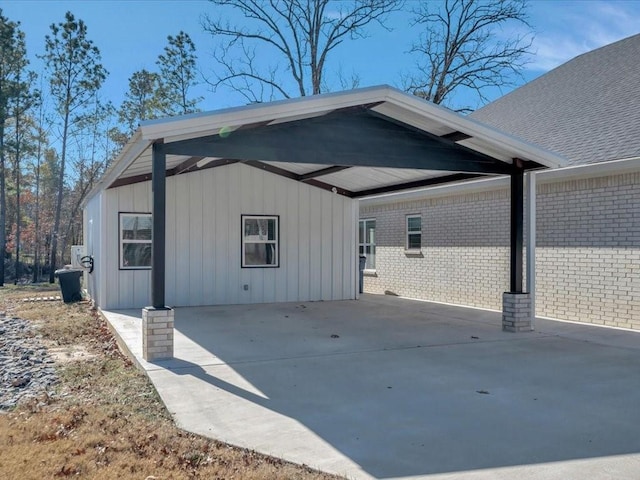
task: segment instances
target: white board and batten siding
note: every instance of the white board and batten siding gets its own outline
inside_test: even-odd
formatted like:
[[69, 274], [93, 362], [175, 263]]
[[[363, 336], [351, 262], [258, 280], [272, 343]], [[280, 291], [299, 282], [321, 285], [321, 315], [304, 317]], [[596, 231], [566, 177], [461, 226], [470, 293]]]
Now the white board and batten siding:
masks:
[[[215, 305], [355, 299], [358, 290], [357, 239], [358, 201], [241, 164], [225, 166], [167, 178], [166, 303], [171, 306]], [[86, 223], [92, 216], [101, 215], [101, 247], [104, 254], [96, 266], [99, 304], [104, 309], [140, 308], [150, 304], [150, 270], [119, 270], [119, 212], [151, 213], [151, 186], [149, 181], [103, 191], [88, 203]], [[242, 215], [279, 215], [279, 248], [280, 264], [279, 268], [241, 268], [241, 219]], [[94, 203], [101, 206], [93, 215]]]

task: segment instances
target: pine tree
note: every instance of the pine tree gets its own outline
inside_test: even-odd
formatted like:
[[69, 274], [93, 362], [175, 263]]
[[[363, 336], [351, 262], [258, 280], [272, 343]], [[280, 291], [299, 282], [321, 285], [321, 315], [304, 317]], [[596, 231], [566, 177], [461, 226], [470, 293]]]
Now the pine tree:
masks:
[[19, 23], [11, 21], [3, 15], [0, 9], [0, 286], [4, 285], [5, 272], [6, 240], [6, 222], [7, 216], [6, 193], [6, 180], [7, 176], [5, 142], [5, 127], [11, 114], [12, 102], [23, 94], [24, 82], [19, 81], [25, 69], [28, 64], [24, 34], [19, 28]]
[[51, 35], [46, 37], [44, 58], [47, 64], [50, 92], [61, 120], [61, 151], [54, 224], [51, 241], [50, 267], [49, 280], [53, 284], [57, 257], [57, 251], [63, 195], [68, 143], [72, 128], [85, 114], [86, 105], [105, 80], [108, 73], [102, 65], [99, 49], [87, 37], [87, 28], [83, 20], [76, 20], [71, 12], [67, 12], [63, 23], [51, 25]]
[[189, 90], [197, 84], [197, 75], [196, 64], [197, 58], [195, 54], [196, 48], [188, 33], [180, 31], [176, 37], [167, 36], [168, 44], [164, 49], [164, 53], [159, 56], [156, 63], [159, 69], [162, 86], [162, 92], [166, 99], [167, 104], [166, 115], [185, 114], [199, 111], [198, 104], [202, 101], [202, 97], [190, 98]]

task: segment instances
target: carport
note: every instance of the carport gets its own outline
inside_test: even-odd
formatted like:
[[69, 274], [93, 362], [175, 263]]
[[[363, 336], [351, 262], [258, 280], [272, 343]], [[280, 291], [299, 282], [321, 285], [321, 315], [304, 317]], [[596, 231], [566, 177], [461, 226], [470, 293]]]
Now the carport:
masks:
[[[146, 122], [140, 127], [94, 191], [152, 181], [152, 213], [151, 306], [143, 310], [143, 336], [145, 359], [173, 357], [173, 310], [166, 305], [166, 178], [238, 163], [353, 199], [395, 191], [459, 182], [483, 176], [507, 175], [511, 178], [510, 251], [510, 291], [504, 294], [503, 329], [514, 331], [531, 330], [533, 279], [525, 288], [523, 284], [524, 172], [563, 166], [564, 160], [556, 155], [453, 112], [387, 86], [383, 86], [256, 105]], [[535, 190], [530, 187], [528, 198], [534, 202]], [[357, 254], [353, 251], [351, 261], [355, 264]]]
[[142, 357], [140, 310], [104, 312], [135, 361], [146, 372], [179, 428], [354, 479], [399, 478], [511, 479], [516, 478], [557, 479], [609, 478], [634, 480], [640, 470], [640, 437], [636, 429], [640, 419], [640, 344], [637, 333], [585, 325], [538, 320], [536, 331], [516, 335], [500, 330], [501, 313], [384, 296], [364, 294], [358, 301], [313, 302], [176, 308], [176, 359], [147, 362]]

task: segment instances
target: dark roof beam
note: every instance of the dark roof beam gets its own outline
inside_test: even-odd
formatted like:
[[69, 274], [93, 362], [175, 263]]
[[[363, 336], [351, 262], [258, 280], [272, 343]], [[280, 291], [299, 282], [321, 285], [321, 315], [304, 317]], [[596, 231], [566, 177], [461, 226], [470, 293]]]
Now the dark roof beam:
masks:
[[237, 131], [224, 138], [216, 135], [166, 144], [167, 153], [184, 155], [241, 158], [246, 160], [282, 162], [286, 163], [323, 164], [329, 159], [333, 165], [350, 166], [421, 169], [493, 174], [510, 174], [513, 169], [511, 165], [445, 139], [387, 119], [368, 111], [337, 115], [330, 115], [284, 124], [278, 124], [253, 130]]
[[472, 138], [472, 136], [459, 131], [455, 131], [448, 134], [441, 135], [440, 138], [446, 139], [451, 141], [453, 142], [457, 142], [465, 140]]
[[354, 192], [353, 197], [358, 198], [368, 196], [377, 195], [415, 188], [419, 188], [460, 181], [469, 180], [487, 177], [484, 175], [460, 173], [446, 176], [420, 180], [374, 188]]
[[318, 178], [316, 177], [327, 175], [341, 171], [351, 168], [347, 166], [332, 166], [325, 168], [306, 173], [300, 175], [300, 181], [308, 181], [309, 179]]

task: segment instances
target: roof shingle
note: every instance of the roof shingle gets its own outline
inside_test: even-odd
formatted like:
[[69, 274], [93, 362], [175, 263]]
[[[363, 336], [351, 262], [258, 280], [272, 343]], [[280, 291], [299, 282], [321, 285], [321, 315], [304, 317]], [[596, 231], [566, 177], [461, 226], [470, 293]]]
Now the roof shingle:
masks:
[[581, 55], [556, 68], [471, 114], [472, 118], [495, 127], [564, 156], [573, 165], [599, 162], [640, 156], [640, 33]]

